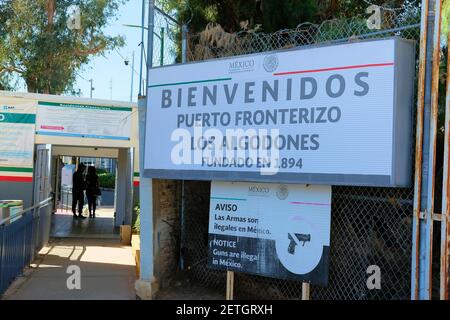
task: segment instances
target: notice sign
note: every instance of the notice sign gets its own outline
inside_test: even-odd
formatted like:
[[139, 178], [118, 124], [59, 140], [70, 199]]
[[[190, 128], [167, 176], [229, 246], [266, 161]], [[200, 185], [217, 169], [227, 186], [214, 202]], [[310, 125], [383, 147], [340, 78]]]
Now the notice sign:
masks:
[[131, 133], [131, 114], [132, 108], [107, 106], [91, 105], [69, 104], [50, 102], [39, 102], [38, 106], [36, 128], [36, 133], [42, 135], [85, 138], [122, 140], [129, 140]]
[[20, 178], [32, 175], [34, 143], [35, 119], [36, 121], [35, 110], [36, 104], [31, 101], [18, 101], [6, 100], [0, 102], [0, 174], [5, 171], [10, 175], [18, 176]]
[[267, 183], [223, 182], [213, 181], [211, 187], [210, 217], [209, 224], [209, 247], [208, 266], [212, 268], [260, 275], [270, 277], [304, 281], [323, 286], [327, 285], [328, 277], [330, 237], [331, 186], [271, 184]]
[[407, 186], [411, 183], [412, 113], [414, 70], [414, 42], [395, 38], [382, 40], [347, 43], [331, 46], [311, 47], [241, 56], [150, 69], [146, 126], [145, 175], [153, 178], [255, 181], [345, 185]]

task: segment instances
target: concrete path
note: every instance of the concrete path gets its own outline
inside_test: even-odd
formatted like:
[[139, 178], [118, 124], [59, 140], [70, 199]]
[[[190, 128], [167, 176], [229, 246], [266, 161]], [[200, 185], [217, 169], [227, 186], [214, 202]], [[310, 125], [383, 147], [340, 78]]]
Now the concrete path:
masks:
[[[106, 239], [61, 239], [52, 241], [49, 246], [42, 249], [39, 256], [31, 267], [27, 268], [23, 276], [16, 280], [3, 296], [5, 300], [17, 300], [28, 299], [37, 300], [41, 299], [58, 300], [66, 300], [77, 299], [88, 300], [95, 299], [132, 300], [136, 298], [134, 290], [135, 272], [134, 260], [130, 246], [121, 246], [118, 240]], [[68, 277], [70, 285], [76, 284], [73, 271], [70, 275], [67, 271], [69, 266], [78, 266], [81, 274], [81, 289], [69, 289], [67, 285]]]
[[[96, 213], [96, 218], [74, 219], [71, 210], [59, 210], [54, 214], [52, 216], [50, 237], [63, 238], [87, 238], [110, 239], [120, 239], [119, 228], [114, 228], [114, 207], [100, 207]], [[88, 218], [88, 211], [83, 215]]]

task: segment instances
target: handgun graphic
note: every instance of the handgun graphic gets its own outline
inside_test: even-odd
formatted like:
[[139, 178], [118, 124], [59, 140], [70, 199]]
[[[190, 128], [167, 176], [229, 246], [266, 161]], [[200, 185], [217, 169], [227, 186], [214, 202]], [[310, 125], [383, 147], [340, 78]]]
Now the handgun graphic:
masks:
[[297, 245], [297, 241], [293, 238], [295, 237], [300, 242], [302, 242], [302, 246], [304, 246], [306, 242], [310, 242], [311, 240], [311, 235], [309, 234], [294, 234], [288, 233], [288, 238], [290, 241], [290, 243], [287, 250], [289, 254], [295, 254], [295, 249]]

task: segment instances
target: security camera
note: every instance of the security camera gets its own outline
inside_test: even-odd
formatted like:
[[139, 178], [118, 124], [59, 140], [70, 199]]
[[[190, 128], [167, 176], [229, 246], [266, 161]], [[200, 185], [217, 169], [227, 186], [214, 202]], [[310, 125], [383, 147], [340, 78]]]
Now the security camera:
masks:
[[125, 59], [124, 62], [127, 67], [129, 64], [129, 60], [127, 59]]

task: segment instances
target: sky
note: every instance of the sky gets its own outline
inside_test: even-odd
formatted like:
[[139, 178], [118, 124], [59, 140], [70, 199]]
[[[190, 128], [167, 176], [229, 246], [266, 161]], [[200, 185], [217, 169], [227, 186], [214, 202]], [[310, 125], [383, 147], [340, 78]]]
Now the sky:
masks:
[[[132, 52], [135, 51], [134, 78], [133, 101], [137, 101], [139, 77], [140, 46], [138, 46], [141, 41], [141, 33], [139, 28], [132, 28], [124, 26], [124, 24], [141, 25], [141, 0], [130, 0], [119, 9], [119, 13], [117, 17], [117, 21], [113, 21], [104, 31], [110, 35], [121, 35], [125, 37], [126, 46], [110, 52], [102, 56], [92, 58], [91, 62], [78, 72], [77, 80], [74, 87], [81, 90], [81, 96], [86, 97], [90, 97], [90, 89], [91, 85], [89, 79], [93, 79], [93, 85], [92, 98], [113, 100], [130, 101]], [[125, 65], [124, 58], [129, 60], [129, 66]]]
[[[141, 25], [141, 0], [128, 0], [119, 10], [117, 21], [113, 21], [104, 31], [110, 35], [121, 35], [125, 37], [126, 43], [124, 47], [110, 52], [102, 56], [92, 58], [91, 62], [78, 72], [77, 80], [74, 87], [81, 90], [81, 96], [86, 97], [90, 97], [90, 84], [89, 79], [93, 79], [93, 86], [95, 89], [92, 93], [92, 98], [127, 101], [130, 101], [132, 66], [132, 52], [135, 51], [134, 80], [134, 86], [132, 99], [136, 103], [139, 87], [140, 46], [138, 46], [141, 41], [141, 35], [140, 28], [133, 28], [124, 26], [124, 24]], [[129, 66], [125, 65], [124, 59], [129, 59]], [[143, 71], [144, 78], [146, 72], [144, 66]], [[145, 41], [147, 36], [145, 33]]]

